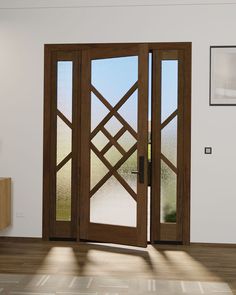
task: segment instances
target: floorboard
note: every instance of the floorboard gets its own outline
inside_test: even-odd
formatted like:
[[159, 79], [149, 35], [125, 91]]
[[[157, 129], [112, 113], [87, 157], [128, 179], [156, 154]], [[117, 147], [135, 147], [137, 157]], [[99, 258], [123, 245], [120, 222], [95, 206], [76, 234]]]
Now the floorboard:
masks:
[[155, 294], [221, 294], [236, 294], [236, 249], [232, 248], [197, 246], [170, 246], [160, 245], [156, 246], [150, 245], [146, 249], [104, 244], [78, 244], [74, 242], [36, 242], [32, 243], [14, 242], [0, 242], [0, 294], [79, 294], [90, 295]]

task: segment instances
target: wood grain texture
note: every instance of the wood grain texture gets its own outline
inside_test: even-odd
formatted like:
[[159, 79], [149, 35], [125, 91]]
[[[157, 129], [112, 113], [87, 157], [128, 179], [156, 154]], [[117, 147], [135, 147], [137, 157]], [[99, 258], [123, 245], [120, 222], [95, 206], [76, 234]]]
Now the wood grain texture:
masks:
[[236, 292], [236, 248], [196, 246], [188, 246], [174, 245], [170, 246], [162, 245], [154, 246], [150, 245], [145, 249], [138, 249], [133, 247], [117, 246], [106, 244], [102, 245], [70, 242], [43, 242], [31, 243], [0, 241], [0, 273], [17, 274], [55, 274], [65, 276], [71, 275], [78, 276], [98, 276], [136, 278], [148, 278], [174, 280], [214, 282], [224, 282], [228, 284], [232, 291]]
[[9, 178], [0, 178], [0, 230], [7, 228], [11, 223], [11, 179]]
[[[48, 239], [57, 235], [63, 238], [67, 237], [87, 239], [88, 226], [84, 220], [89, 217], [89, 201], [88, 192], [90, 183], [89, 166], [90, 168], [89, 145], [91, 139], [106, 121], [102, 121], [89, 137], [87, 130], [90, 130], [90, 95], [91, 87], [90, 83], [91, 71], [90, 63], [92, 59], [135, 55], [139, 55], [139, 80], [124, 96], [104, 120], [108, 121], [113, 114], [125, 126], [121, 130], [102, 151], [103, 155], [127, 129], [138, 141], [138, 155], [147, 155], [147, 82], [148, 76], [147, 69], [149, 52], [153, 52], [154, 58], [153, 66], [154, 74], [153, 81], [158, 80], [159, 71], [154, 71], [160, 58], [158, 54], [162, 52], [162, 59], [175, 59], [179, 52], [183, 52], [181, 60], [183, 66], [182, 70], [186, 75], [183, 87], [185, 87], [183, 112], [184, 122], [184, 133], [186, 137], [181, 148], [184, 152], [185, 156], [184, 162], [181, 168], [184, 180], [183, 188], [180, 193], [184, 195], [183, 216], [183, 243], [189, 243], [190, 237], [190, 164], [191, 98], [191, 43], [181, 42], [179, 43], [148, 43], [106, 44], [63, 44], [45, 45], [45, 74], [44, 78], [45, 88], [44, 113], [44, 176], [43, 193], [44, 197], [43, 210], [43, 238]], [[73, 129], [72, 166], [72, 221], [70, 226], [55, 221], [55, 202], [56, 186], [55, 173], [56, 165], [55, 161], [56, 147], [55, 125], [56, 111], [56, 64], [57, 60], [72, 60], [74, 65], [73, 76], [73, 118], [72, 125], [67, 122]], [[140, 134], [136, 133], [116, 111], [138, 87], [139, 91], [139, 128]], [[151, 227], [153, 232], [160, 233], [160, 225], [156, 222], [159, 218], [153, 213], [159, 211], [157, 203], [153, 202]], [[153, 199], [159, 192], [159, 186], [157, 178], [160, 164], [153, 165], [152, 175], [154, 180], [153, 185]], [[138, 210], [139, 217], [146, 213], [146, 193], [142, 187], [137, 194], [143, 197]], [[143, 235], [146, 230], [146, 222], [139, 222], [139, 236]], [[160, 149], [159, 135], [157, 135], [153, 143], [153, 151]], [[161, 81], [153, 84], [153, 93], [157, 92]], [[157, 161], [159, 151], [152, 155], [153, 162]], [[161, 105], [153, 99], [153, 109]], [[160, 130], [170, 119], [155, 128]], [[152, 235], [152, 242], [161, 239]], [[142, 237], [138, 243], [144, 245]], [[104, 98], [100, 94], [100, 99], [105, 102]], [[158, 114], [153, 112], [153, 117]], [[121, 154], [125, 152], [120, 149]], [[61, 163], [64, 164], [67, 158]], [[179, 230], [179, 237], [182, 235]], [[60, 235], [60, 225], [62, 231]]]

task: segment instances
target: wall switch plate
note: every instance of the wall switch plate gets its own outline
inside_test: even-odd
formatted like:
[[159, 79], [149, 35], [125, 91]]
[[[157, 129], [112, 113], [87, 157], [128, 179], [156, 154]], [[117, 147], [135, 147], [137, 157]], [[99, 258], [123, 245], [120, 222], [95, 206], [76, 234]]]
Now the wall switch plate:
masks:
[[212, 147], [206, 147], [204, 148], [205, 154], [212, 154]]

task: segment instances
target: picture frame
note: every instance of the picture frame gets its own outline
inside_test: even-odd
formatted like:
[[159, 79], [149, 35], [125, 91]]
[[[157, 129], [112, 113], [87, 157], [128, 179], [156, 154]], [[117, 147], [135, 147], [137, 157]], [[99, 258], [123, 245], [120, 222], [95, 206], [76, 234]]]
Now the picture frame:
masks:
[[236, 46], [210, 46], [210, 81], [209, 102], [210, 106], [236, 106]]

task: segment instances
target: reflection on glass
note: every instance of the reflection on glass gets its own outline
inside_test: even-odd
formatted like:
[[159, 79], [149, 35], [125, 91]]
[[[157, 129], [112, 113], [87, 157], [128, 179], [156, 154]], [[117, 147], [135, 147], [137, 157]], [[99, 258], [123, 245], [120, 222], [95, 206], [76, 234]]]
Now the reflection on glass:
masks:
[[105, 156], [105, 157], [113, 167], [122, 157], [122, 154], [113, 146], [107, 151], [109, 152], [106, 152], [104, 156]]
[[133, 190], [133, 191], [137, 193], [137, 176], [138, 175], [130, 173], [133, 171], [137, 171], [137, 152], [138, 151], [134, 152], [122, 166], [118, 169], [118, 173], [120, 174]]
[[113, 116], [105, 125], [106, 130], [113, 136], [115, 136], [116, 133], [122, 128], [122, 124]]
[[108, 170], [104, 164], [102, 162], [95, 154], [93, 151], [91, 151], [90, 156], [91, 157], [90, 162], [91, 160], [90, 167], [90, 189], [91, 189], [107, 174]]
[[70, 160], [57, 172], [56, 187], [56, 220], [59, 221], [71, 221], [71, 160]]
[[162, 97], [161, 104], [161, 120], [162, 122], [166, 119], [177, 109], [178, 103], [178, 61], [176, 60], [162, 60], [161, 63], [162, 78], [161, 81], [161, 99]]
[[136, 227], [136, 214], [137, 206], [136, 202], [116, 179], [116, 178], [112, 176], [94, 195], [90, 200], [90, 222], [105, 224], [115, 225]]
[[57, 107], [71, 122], [72, 120], [72, 79], [73, 63], [70, 61], [59, 61], [57, 64]]
[[57, 115], [57, 164], [59, 164], [71, 151], [72, 132], [70, 127], [68, 127]]
[[137, 124], [138, 120], [137, 121], [138, 107], [138, 90], [136, 90], [122, 106], [118, 111], [118, 112], [131, 127], [137, 132], [137, 128], [138, 128]]
[[99, 131], [96, 135], [92, 140], [92, 142], [99, 151], [100, 151], [106, 146], [109, 141], [105, 135], [104, 136], [103, 132]]
[[136, 143], [136, 139], [129, 133], [131, 132], [126, 131], [118, 140], [118, 142], [122, 147], [125, 151], [127, 151]]
[[92, 93], [91, 96], [91, 131], [93, 131], [97, 126], [104, 118], [109, 112], [109, 111], [99, 99]]
[[161, 162], [161, 223], [175, 223], [176, 221], [176, 210], [177, 190], [177, 177], [175, 173], [162, 161]]
[[133, 85], [138, 79], [138, 56], [131, 56], [129, 57], [112, 58], [93, 60], [92, 63], [92, 85], [106, 98], [113, 107], [120, 100]]
[[[92, 222], [116, 225], [132, 226], [136, 228], [136, 222], [137, 206], [136, 202], [133, 198], [115, 177], [111, 176], [94, 194], [90, 200], [90, 221]], [[91, 69], [92, 79], [91, 84], [100, 92], [110, 105], [114, 107], [138, 80], [138, 56], [130, 56], [128, 57], [122, 57], [93, 60]], [[117, 111], [136, 131], [137, 129], [137, 90]], [[131, 174], [131, 170], [137, 170], [137, 152], [126, 161], [118, 171], [118, 172], [136, 192], [137, 189], [137, 176]], [[108, 108], [101, 103], [96, 96], [92, 94], [91, 97], [92, 101], [91, 110], [91, 130], [93, 130], [109, 112]], [[91, 188], [102, 179], [109, 171], [98, 157], [91, 152]], [[117, 118], [114, 114], [103, 127], [114, 137], [124, 126]], [[104, 155], [104, 156], [113, 167], [123, 156], [120, 151], [113, 145]], [[131, 146], [135, 143], [135, 139], [129, 132], [125, 132], [118, 141], [125, 151], [129, 150]], [[102, 148], [103, 143], [96, 144], [97, 148]], [[94, 143], [95, 138], [91, 141]]]
[[161, 136], [161, 150], [162, 154], [168, 158], [176, 167], [177, 165], [177, 117], [175, 117], [171, 122], [162, 129]]

